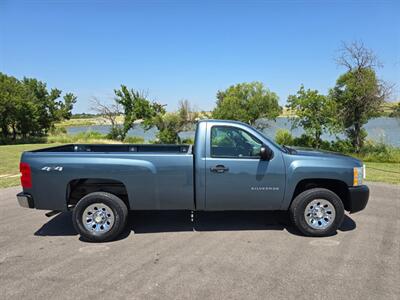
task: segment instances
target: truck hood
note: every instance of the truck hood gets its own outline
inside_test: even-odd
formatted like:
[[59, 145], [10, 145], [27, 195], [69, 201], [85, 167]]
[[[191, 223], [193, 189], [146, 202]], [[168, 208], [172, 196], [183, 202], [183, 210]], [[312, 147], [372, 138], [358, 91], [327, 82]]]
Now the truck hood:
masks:
[[350, 161], [358, 165], [362, 165], [361, 161], [355, 158], [341, 153], [322, 150], [312, 149], [313, 148], [294, 147], [290, 147], [295, 150], [294, 155], [321, 158], [330, 158], [345, 159]]

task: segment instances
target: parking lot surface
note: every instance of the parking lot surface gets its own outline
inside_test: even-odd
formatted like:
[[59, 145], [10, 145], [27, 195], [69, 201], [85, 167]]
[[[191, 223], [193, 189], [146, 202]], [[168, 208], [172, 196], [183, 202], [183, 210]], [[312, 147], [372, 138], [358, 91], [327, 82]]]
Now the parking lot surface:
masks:
[[302, 237], [289, 223], [286, 214], [260, 212], [210, 213], [195, 214], [194, 223], [190, 219], [190, 212], [136, 212], [131, 214], [129, 228], [119, 240], [110, 243], [96, 244], [81, 241], [73, 228], [70, 213], [63, 213], [50, 218], [44, 217], [44, 211], [20, 208], [14, 196], [21, 188], [0, 189], [0, 299], [104, 299], [303, 299], [307, 298], [340, 299], [400, 299], [400, 186], [370, 183], [371, 197], [366, 210], [346, 217], [342, 226], [335, 236], [324, 238]]

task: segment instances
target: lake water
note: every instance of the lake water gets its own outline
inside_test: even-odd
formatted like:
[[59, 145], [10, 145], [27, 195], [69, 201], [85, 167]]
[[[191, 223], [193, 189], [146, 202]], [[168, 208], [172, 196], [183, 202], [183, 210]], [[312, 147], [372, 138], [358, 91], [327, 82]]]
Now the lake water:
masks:
[[[384, 117], [372, 119], [364, 126], [368, 133], [367, 139], [368, 139], [378, 142], [383, 142], [395, 146], [400, 147], [400, 119]], [[263, 131], [266, 136], [272, 139], [274, 139], [277, 129], [286, 129], [292, 132], [293, 136], [299, 136], [304, 132], [303, 129], [299, 128], [291, 130], [291, 121], [287, 118], [281, 117], [276, 119], [276, 121], [268, 121], [266, 122], [268, 126]], [[104, 134], [108, 133], [110, 129], [110, 125], [94, 125], [90, 126], [75, 126], [66, 128], [69, 134], [76, 134], [81, 132], [94, 131]], [[156, 128], [145, 131], [138, 125], [128, 132], [128, 135], [133, 136], [138, 136], [143, 137], [145, 141], [154, 140], [157, 132]], [[179, 137], [183, 138], [194, 137], [194, 131], [181, 132]], [[324, 135], [322, 139], [329, 140], [335, 140], [335, 136], [329, 135]], [[340, 139], [345, 137], [343, 135], [339, 135]]]

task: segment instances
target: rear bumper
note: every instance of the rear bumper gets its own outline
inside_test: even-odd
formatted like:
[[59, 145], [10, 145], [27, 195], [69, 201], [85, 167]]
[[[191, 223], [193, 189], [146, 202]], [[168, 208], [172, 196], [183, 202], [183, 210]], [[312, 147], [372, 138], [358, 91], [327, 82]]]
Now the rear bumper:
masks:
[[349, 187], [349, 192], [348, 201], [346, 209], [347, 210], [351, 213], [354, 213], [363, 210], [366, 206], [368, 202], [369, 196], [369, 190], [368, 186], [364, 185], [360, 185], [362, 186], [353, 187]]
[[31, 195], [23, 192], [17, 194], [17, 198], [18, 202], [21, 207], [30, 208], [34, 208], [34, 201]]

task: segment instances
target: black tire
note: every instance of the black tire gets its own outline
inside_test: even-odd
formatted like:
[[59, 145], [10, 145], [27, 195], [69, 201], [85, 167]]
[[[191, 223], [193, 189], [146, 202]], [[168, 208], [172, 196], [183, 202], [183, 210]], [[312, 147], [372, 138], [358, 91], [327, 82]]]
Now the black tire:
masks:
[[[300, 232], [307, 236], [312, 236], [316, 237], [329, 236], [335, 234], [337, 229], [339, 228], [343, 220], [344, 216], [344, 207], [342, 202], [340, 198], [333, 192], [329, 190], [322, 188], [312, 188], [314, 189], [307, 190], [299, 194], [293, 201], [289, 209], [291, 221]], [[312, 227], [307, 222], [305, 216], [305, 211], [309, 203], [317, 199], [322, 199], [326, 200], [331, 203], [335, 210], [335, 216], [331, 222], [329, 227], [321, 229], [316, 229]]]
[[[125, 228], [128, 218], [128, 209], [124, 202], [118, 197], [112, 194], [105, 192], [94, 192], [84, 196], [84, 197], [79, 200], [73, 211], [72, 220], [75, 228], [84, 240], [92, 242], [104, 242], [113, 240], [118, 237]], [[87, 229], [83, 224], [82, 215], [89, 206], [95, 203], [101, 203], [107, 205], [111, 209], [113, 214], [114, 214], [113, 223], [109, 231], [102, 233], [96, 233]]]

